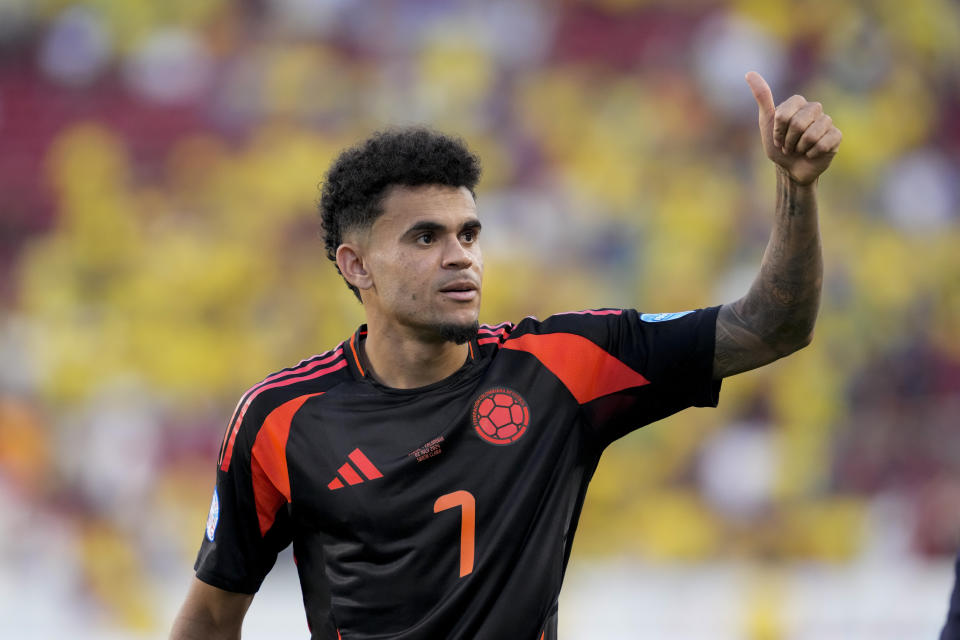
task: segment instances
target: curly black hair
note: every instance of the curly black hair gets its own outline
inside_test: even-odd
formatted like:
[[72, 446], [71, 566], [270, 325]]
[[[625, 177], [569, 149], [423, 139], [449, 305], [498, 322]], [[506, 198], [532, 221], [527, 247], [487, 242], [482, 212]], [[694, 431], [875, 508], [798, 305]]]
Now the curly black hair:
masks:
[[[370, 227], [382, 213], [382, 203], [391, 186], [441, 185], [467, 188], [473, 194], [481, 172], [479, 157], [470, 152], [463, 141], [424, 127], [405, 127], [376, 132], [369, 138], [341, 152], [326, 174], [322, 189], [319, 208], [327, 257], [336, 264], [336, 252], [347, 232]], [[360, 300], [358, 289], [347, 282], [348, 286]]]

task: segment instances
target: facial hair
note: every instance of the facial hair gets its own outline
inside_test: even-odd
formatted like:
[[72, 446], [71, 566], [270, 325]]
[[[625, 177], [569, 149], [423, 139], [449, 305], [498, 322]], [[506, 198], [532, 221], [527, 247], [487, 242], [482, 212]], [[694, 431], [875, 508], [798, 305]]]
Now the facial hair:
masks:
[[440, 324], [437, 328], [439, 337], [445, 341], [453, 342], [458, 345], [465, 343], [476, 337], [479, 327], [478, 321], [474, 321], [471, 325]]

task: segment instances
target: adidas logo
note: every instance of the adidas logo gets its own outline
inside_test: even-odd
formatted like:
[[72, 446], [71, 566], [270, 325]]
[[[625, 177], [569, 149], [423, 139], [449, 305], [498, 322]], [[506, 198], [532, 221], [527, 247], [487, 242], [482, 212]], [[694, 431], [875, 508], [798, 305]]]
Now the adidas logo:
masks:
[[[335, 477], [328, 485], [329, 490], [336, 490], [344, 487], [344, 481], [350, 485], [356, 485], [365, 481], [360, 474], [368, 480], [373, 480], [384, 476], [377, 468], [362, 452], [359, 448], [355, 448], [348, 456], [349, 462], [344, 463], [338, 470], [339, 477]], [[349, 463], [353, 462], [357, 469]]]

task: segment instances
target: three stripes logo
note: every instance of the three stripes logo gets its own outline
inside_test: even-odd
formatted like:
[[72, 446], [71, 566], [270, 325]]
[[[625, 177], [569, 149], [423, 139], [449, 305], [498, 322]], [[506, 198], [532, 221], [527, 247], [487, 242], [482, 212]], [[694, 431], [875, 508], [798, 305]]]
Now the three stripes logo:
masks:
[[[367, 480], [373, 480], [384, 476], [379, 470], [362, 452], [359, 448], [355, 448], [348, 456], [349, 461], [343, 464], [338, 470], [338, 477], [335, 477], [328, 485], [329, 490], [336, 490], [344, 487], [344, 481], [349, 485], [356, 485], [364, 482], [364, 477]], [[349, 464], [353, 461], [353, 465]]]

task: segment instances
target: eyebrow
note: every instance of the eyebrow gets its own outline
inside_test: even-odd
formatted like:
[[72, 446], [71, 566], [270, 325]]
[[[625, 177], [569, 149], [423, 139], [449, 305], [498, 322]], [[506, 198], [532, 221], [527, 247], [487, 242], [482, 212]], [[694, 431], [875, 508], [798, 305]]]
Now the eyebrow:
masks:
[[[443, 225], [436, 222], [423, 220], [416, 222], [408, 229], [404, 235], [409, 235], [415, 233], [427, 231], [434, 232], [442, 232], [447, 228]], [[477, 231], [482, 228], [481, 222], [475, 217], [464, 222], [460, 227], [459, 232], [468, 230]]]

